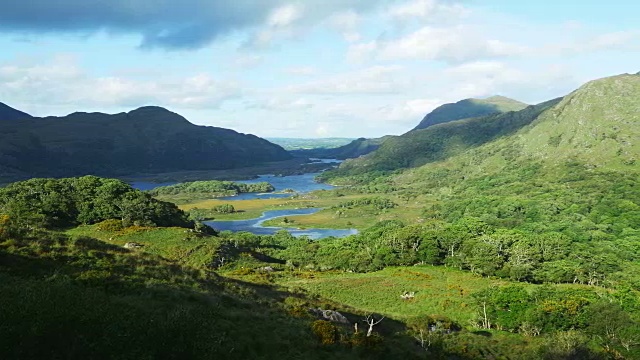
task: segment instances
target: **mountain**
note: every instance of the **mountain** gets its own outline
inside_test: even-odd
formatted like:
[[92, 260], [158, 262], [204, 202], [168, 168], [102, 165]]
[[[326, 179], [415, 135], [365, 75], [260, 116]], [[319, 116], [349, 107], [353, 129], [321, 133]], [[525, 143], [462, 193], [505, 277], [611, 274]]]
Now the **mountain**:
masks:
[[528, 105], [516, 100], [501, 96], [494, 96], [484, 99], [467, 99], [454, 103], [445, 104], [437, 108], [425, 116], [423, 120], [413, 130], [423, 129], [438, 124], [463, 119], [483, 116], [487, 115], [512, 111], [518, 111], [523, 109]]
[[534, 121], [541, 113], [557, 103], [561, 99], [555, 99], [541, 104], [529, 106], [519, 111], [495, 114], [487, 116], [447, 122], [412, 131], [400, 136], [391, 138], [384, 142], [376, 151], [360, 158], [347, 161], [340, 166], [340, 171], [347, 173], [361, 173], [373, 170], [389, 171], [403, 168], [416, 167], [435, 161], [442, 160], [498, 138], [515, 132]]
[[267, 162], [291, 159], [290, 155], [281, 147], [253, 135], [245, 135], [228, 129], [194, 125], [181, 116], [160, 107], [143, 107], [130, 112], [111, 115], [100, 113], [74, 113], [64, 117], [53, 117], [30, 119], [17, 122], [0, 122], [0, 169], [5, 177], [56, 177], [92, 174], [106, 176], [191, 170], [207, 170], [237, 168]]
[[27, 119], [32, 118], [32, 116], [26, 113], [13, 108], [5, 104], [0, 103], [0, 122], [5, 121], [9, 121]]
[[633, 170], [640, 166], [640, 145], [635, 140], [640, 138], [640, 105], [637, 100], [640, 96], [640, 76], [625, 74], [589, 82], [567, 96], [517, 111], [449, 122], [413, 131], [385, 142], [378, 150], [362, 158], [345, 161], [338, 170], [324, 174], [325, 179], [342, 177], [376, 171], [388, 171], [409, 168], [453, 167], [458, 169], [459, 176], [466, 178], [472, 174], [491, 173], [497, 169], [512, 168], [533, 163], [540, 163], [548, 167], [576, 164], [592, 169]]
[[370, 153], [376, 150], [387, 140], [394, 137], [389, 135], [378, 138], [373, 138], [371, 139], [361, 138], [354, 140], [347, 144], [336, 148], [327, 148], [305, 149], [292, 151], [293, 155], [316, 158], [338, 159], [342, 160], [359, 157]]
[[525, 129], [514, 141], [514, 145], [521, 149], [521, 153], [546, 162], [556, 163], [578, 160], [595, 168], [628, 169], [634, 165], [640, 165], [637, 161], [640, 157], [640, 119], [640, 76], [625, 74], [591, 81], [565, 97], [560, 103], [540, 116], [530, 129]]

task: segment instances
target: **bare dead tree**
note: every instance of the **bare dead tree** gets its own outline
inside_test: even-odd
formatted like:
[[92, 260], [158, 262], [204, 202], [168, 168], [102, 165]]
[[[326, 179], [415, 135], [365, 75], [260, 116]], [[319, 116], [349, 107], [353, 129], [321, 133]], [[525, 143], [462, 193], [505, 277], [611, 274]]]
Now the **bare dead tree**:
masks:
[[373, 315], [369, 314], [371, 315], [367, 315], [365, 319], [363, 321], [367, 323], [369, 326], [366, 337], [372, 336], [371, 335], [373, 331], [373, 327], [381, 322], [384, 318], [384, 316], [380, 318], [380, 319], [376, 321]]
[[422, 348], [426, 350], [428, 350], [431, 345], [431, 335], [432, 334], [428, 333], [426, 339], [425, 337], [424, 330], [420, 329], [419, 331], [419, 335], [413, 337], [418, 341], [419, 341]]

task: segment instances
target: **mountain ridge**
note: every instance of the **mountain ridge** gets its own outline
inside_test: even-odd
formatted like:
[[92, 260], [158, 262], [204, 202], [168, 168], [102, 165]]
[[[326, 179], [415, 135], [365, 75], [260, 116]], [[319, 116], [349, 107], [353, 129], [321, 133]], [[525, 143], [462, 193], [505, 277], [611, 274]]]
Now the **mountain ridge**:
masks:
[[427, 128], [434, 125], [467, 118], [471, 118], [512, 111], [518, 111], [523, 109], [529, 105], [500, 95], [495, 95], [484, 99], [476, 99], [474, 98], [464, 99], [454, 103], [443, 104], [427, 114], [417, 126], [411, 131]]
[[86, 175], [118, 176], [143, 172], [150, 173], [190, 170], [214, 170], [236, 168], [274, 161], [287, 160], [292, 157], [284, 149], [254, 135], [239, 133], [233, 130], [209, 126], [194, 125], [180, 115], [160, 107], [148, 106], [116, 114], [74, 112], [66, 116], [55, 116], [0, 123], [0, 168], [12, 178], [24, 178], [36, 176], [58, 177]]
[[12, 121], [26, 119], [33, 118], [31, 115], [0, 102], [0, 121]]
[[[590, 81], [564, 97], [552, 100], [518, 111], [450, 122], [411, 132], [386, 143], [374, 152], [362, 158], [345, 161], [338, 170], [323, 175], [327, 180], [375, 171], [387, 171], [434, 166], [448, 166], [461, 169], [466, 174], [494, 173], [505, 167], [524, 166], [528, 163], [537, 162], [551, 166], [579, 163], [591, 169], [597, 168], [628, 171], [639, 168], [640, 146], [634, 139], [640, 138], [640, 105], [636, 100], [640, 95], [640, 76], [624, 74]], [[478, 141], [477, 136], [483, 134], [483, 129], [490, 130], [483, 141]], [[501, 127], [506, 125], [512, 128], [507, 132]]]

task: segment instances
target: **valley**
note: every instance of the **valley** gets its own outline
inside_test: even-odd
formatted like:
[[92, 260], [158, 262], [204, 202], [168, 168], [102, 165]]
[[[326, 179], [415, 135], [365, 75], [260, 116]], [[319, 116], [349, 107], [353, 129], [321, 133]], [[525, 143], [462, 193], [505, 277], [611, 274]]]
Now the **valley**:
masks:
[[[45, 339], [56, 355], [68, 351], [91, 357], [97, 350], [114, 358], [107, 333], [114, 325], [148, 355], [167, 350], [165, 342], [196, 358], [219, 357], [244, 358], [303, 358], [578, 359], [640, 358], [640, 247], [640, 194], [638, 162], [639, 114], [635, 99], [640, 92], [639, 75], [621, 75], [589, 82], [565, 97], [529, 106], [500, 97], [490, 99], [502, 106], [488, 106], [474, 99], [443, 105], [424, 118], [435, 122], [383, 140], [371, 151], [340, 163], [302, 157], [287, 160], [289, 168], [276, 161], [228, 170], [194, 169], [125, 177], [134, 187], [120, 180], [89, 176], [65, 178], [34, 178], [0, 187], [0, 270], [3, 331], [0, 347], [14, 358], [41, 358], [47, 349], [25, 345]], [[18, 320], [38, 310], [52, 314], [38, 317], [37, 326], [28, 328]], [[71, 298], [90, 298], [101, 310], [79, 303]], [[136, 356], [135, 346], [126, 346], [125, 357]], [[91, 334], [81, 342], [73, 341], [78, 333]], [[142, 325], [153, 329], [148, 337], [139, 331]], [[67, 319], [63, 326], [53, 320], [60, 315]]]

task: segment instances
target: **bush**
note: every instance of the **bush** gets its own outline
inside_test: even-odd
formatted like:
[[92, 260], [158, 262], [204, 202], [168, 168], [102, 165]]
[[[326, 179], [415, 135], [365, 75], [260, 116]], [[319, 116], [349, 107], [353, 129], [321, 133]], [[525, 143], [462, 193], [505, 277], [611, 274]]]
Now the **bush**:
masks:
[[331, 345], [336, 343], [339, 339], [339, 330], [336, 325], [328, 321], [322, 320], [317, 320], [312, 323], [311, 328], [313, 332], [319, 339], [323, 345]]
[[98, 223], [96, 227], [98, 231], [105, 231], [114, 232], [123, 230], [124, 228], [123, 224], [121, 220], [113, 219], [108, 219]]

